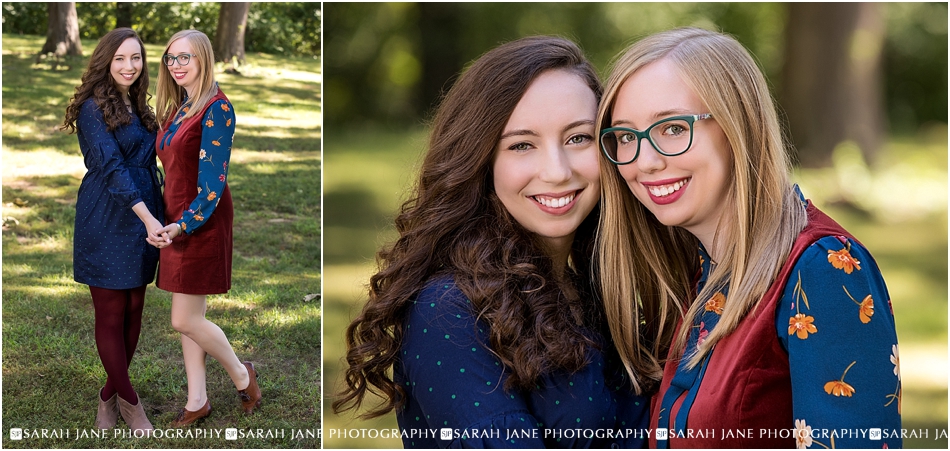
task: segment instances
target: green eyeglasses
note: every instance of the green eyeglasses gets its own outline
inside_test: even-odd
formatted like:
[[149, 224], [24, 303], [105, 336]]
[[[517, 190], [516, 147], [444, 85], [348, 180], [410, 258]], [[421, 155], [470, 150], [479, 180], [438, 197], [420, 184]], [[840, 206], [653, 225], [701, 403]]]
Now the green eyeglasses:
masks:
[[633, 162], [639, 157], [641, 139], [647, 139], [660, 154], [666, 156], [676, 156], [685, 153], [691, 146], [693, 138], [693, 124], [697, 121], [712, 118], [712, 114], [707, 114], [673, 116], [656, 122], [643, 131], [622, 127], [612, 127], [602, 130], [600, 134], [600, 148], [611, 162], [618, 165], [625, 165]]
[[163, 57], [163, 61], [166, 66], [173, 66], [176, 61], [179, 65], [184, 66], [188, 65], [190, 61], [190, 58], [194, 56], [194, 54], [181, 54], [176, 56], [169, 54], [165, 54]]

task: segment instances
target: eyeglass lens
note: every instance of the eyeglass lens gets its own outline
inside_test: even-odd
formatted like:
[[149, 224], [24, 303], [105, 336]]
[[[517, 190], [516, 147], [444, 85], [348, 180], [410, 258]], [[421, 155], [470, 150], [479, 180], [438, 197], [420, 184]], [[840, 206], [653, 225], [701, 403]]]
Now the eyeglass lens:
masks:
[[[657, 123], [650, 127], [649, 136], [656, 150], [665, 155], [675, 155], [685, 152], [690, 145], [692, 132], [690, 123], [685, 120], [676, 119]], [[642, 144], [636, 134], [626, 130], [617, 130], [601, 136], [602, 146], [612, 160], [619, 162], [631, 162], [638, 156], [638, 149]]]
[[192, 55], [186, 54], [182, 54], [177, 56], [166, 54], [163, 58], [164, 62], [166, 66], [170, 66], [174, 65], [177, 60], [179, 65], [183, 66], [187, 65], [190, 61], [190, 56]]

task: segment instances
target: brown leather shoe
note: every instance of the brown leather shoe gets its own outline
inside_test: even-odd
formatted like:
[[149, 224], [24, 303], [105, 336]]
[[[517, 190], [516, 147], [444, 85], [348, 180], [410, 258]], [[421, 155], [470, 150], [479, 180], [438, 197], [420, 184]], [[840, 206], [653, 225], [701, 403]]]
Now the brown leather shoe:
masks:
[[209, 416], [211, 412], [210, 400], [206, 400], [205, 405], [197, 411], [190, 411], [184, 408], [179, 411], [176, 417], [170, 425], [170, 427], [179, 428], [191, 425], [197, 421]]
[[98, 396], [99, 404], [95, 424], [96, 429], [111, 429], [116, 426], [119, 413], [119, 410], [117, 402], [118, 395], [114, 394], [108, 401], [102, 401], [101, 390]]
[[243, 390], [237, 390], [242, 403], [243, 409], [246, 414], [252, 414], [255, 408], [260, 406], [262, 397], [260, 389], [257, 382], [257, 374], [253, 364], [250, 362], [243, 362], [243, 363], [247, 369], [249, 378], [249, 385]]

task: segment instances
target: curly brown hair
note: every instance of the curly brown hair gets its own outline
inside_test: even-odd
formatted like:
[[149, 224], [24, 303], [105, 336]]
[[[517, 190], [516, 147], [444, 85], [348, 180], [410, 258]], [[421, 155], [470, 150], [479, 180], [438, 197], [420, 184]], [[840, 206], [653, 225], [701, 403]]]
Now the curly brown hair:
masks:
[[492, 166], [495, 150], [508, 119], [533, 80], [545, 70], [568, 70], [580, 76], [599, 100], [603, 89], [595, 72], [577, 45], [567, 39], [537, 36], [506, 43], [479, 57], [445, 95], [434, 119], [426, 153], [412, 199], [403, 204], [394, 222], [400, 238], [377, 254], [378, 273], [370, 278], [369, 298], [361, 313], [347, 328], [345, 387], [332, 407], [337, 412], [360, 407], [368, 391], [384, 397], [384, 403], [362, 415], [365, 419], [379, 416], [403, 405], [406, 393], [394, 383], [389, 372], [398, 359], [404, 331], [403, 324], [409, 303], [430, 278], [449, 274], [472, 303], [474, 315], [489, 326], [490, 347], [510, 373], [504, 389], [533, 390], [540, 377], [556, 370], [575, 372], [588, 365], [588, 351], [599, 346], [584, 330], [599, 329], [600, 309], [590, 272], [594, 238], [599, 211], [596, 207], [575, 233], [567, 276], [560, 276], [553, 260], [547, 257], [536, 237], [513, 219], [494, 192]]
[[148, 92], [149, 79], [145, 46], [135, 31], [130, 28], [116, 28], [101, 38], [90, 58], [88, 66], [67, 107], [64, 122], [60, 129], [75, 133], [77, 119], [83, 104], [88, 98], [93, 98], [96, 104], [102, 110], [108, 131], [114, 131], [117, 127], [131, 124], [132, 118], [123, 101], [110, 72], [113, 56], [125, 40], [135, 38], [141, 47], [142, 71], [138, 78], [129, 88], [129, 96], [135, 112], [146, 129], [151, 132], [157, 131], [158, 127], [154, 112], [148, 103], [151, 96]]

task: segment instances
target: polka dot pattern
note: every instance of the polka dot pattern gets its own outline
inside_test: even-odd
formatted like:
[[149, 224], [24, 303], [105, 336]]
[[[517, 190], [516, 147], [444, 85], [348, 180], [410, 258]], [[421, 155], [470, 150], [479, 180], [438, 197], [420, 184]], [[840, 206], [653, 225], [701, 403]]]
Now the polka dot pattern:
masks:
[[[509, 373], [488, 349], [487, 326], [474, 318], [469, 301], [449, 278], [428, 283], [411, 306], [406, 319], [403, 352], [394, 369], [394, 380], [401, 385], [410, 383], [416, 387], [406, 385], [407, 402], [405, 408], [396, 412], [400, 428], [426, 430], [448, 427], [460, 431], [499, 431], [495, 434], [459, 436], [454, 442], [441, 441], [439, 437], [406, 439], [403, 446], [423, 448], [466, 447], [481, 448], [566, 448], [611, 447], [640, 448], [645, 445], [642, 439], [632, 437], [626, 440], [550, 434], [546, 438], [543, 431], [619, 428], [621, 420], [646, 429], [648, 420], [645, 398], [632, 396], [621, 365], [614, 361], [607, 362], [600, 351], [590, 350], [591, 364], [575, 374], [552, 373], [542, 377], [534, 390], [505, 390], [505, 382]], [[603, 341], [598, 335], [591, 333], [593, 339]]]
[[149, 132], [133, 113], [131, 124], [108, 131], [102, 112], [92, 98], [83, 103], [76, 123], [79, 145], [87, 171], [82, 180], [77, 196], [73, 256], [74, 278], [77, 282], [101, 288], [128, 289], [146, 285], [154, 280], [160, 252], [146, 242], [147, 229], [131, 208], [141, 201], [160, 222], [163, 217], [162, 194], [155, 153], [155, 133]]

